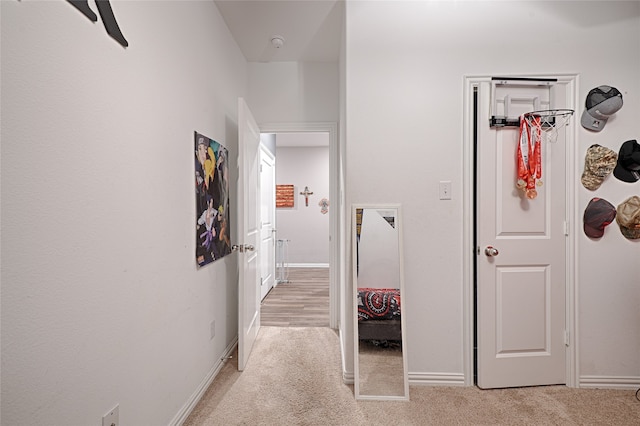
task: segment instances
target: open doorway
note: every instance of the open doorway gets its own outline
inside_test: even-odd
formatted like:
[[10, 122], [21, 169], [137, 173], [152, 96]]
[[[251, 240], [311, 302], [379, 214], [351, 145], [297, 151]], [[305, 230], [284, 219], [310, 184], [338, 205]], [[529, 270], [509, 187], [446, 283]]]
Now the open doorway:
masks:
[[344, 202], [343, 179], [340, 172], [340, 150], [338, 138], [338, 124], [334, 122], [316, 122], [312, 123], [264, 123], [259, 126], [261, 133], [322, 133], [327, 133], [329, 137], [329, 210], [328, 214], [330, 231], [329, 238], [330, 251], [329, 258], [329, 327], [336, 330], [339, 325], [339, 309], [341, 302], [341, 284], [344, 280], [344, 272], [341, 263], [341, 253], [344, 249], [341, 234], [346, 218], [344, 216]]
[[269, 191], [262, 191], [266, 199], [262, 201], [263, 211], [275, 207], [273, 222], [268, 214], [263, 215], [263, 231], [269, 234], [269, 226], [273, 228], [273, 243], [275, 247], [275, 259], [269, 259], [270, 264], [265, 266], [265, 279], [270, 277], [269, 268], [275, 264], [273, 284], [263, 298], [261, 310], [261, 324], [275, 326], [330, 326], [330, 267], [331, 261], [330, 228], [330, 133], [320, 131], [304, 132], [278, 132], [261, 135], [267, 161], [263, 163], [264, 188], [271, 185], [268, 158], [272, 152], [275, 160], [274, 189], [269, 200]]

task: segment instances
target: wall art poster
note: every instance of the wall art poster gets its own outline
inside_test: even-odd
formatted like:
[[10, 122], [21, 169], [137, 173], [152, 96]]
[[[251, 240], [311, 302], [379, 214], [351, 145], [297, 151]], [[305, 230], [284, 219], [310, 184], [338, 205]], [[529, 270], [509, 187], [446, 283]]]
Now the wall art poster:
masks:
[[286, 184], [288, 185], [276, 185], [276, 208], [290, 207], [294, 207], [294, 185]]
[[228, 151], [224, 146], [212, 139], [195, 132], [195, 167], [196, 221], [196, 261], [200, 267], [219, 259], [231, 253], [229, 213], [229, 182]]

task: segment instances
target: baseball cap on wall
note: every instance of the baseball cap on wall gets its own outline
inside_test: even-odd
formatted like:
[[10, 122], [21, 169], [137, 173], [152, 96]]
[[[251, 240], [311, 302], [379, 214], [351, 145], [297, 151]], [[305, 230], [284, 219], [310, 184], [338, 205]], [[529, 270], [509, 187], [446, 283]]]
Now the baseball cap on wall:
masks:
[[622, 94], [614, 87], [604, 85], [593, 89], [587, 94], [585, 105], [585, 110], [582, 115], [581, 120], [582, 126], [587, 129], [598, 132], [602, 130], [610, 116], [620, 110], [623, 104]]
[[628, 239], [640, 239], [640, 197], [636, 196], [632, 196], [626, 200], [617, 207], [617, 211], [616, 220], [624, 237]]
[[606, 200], [599, 198], [593, 198], [589, 203], [584, 212], [583, 221], [583, 228], [586, 235], [591, 238], [600, 238], [603, 236], [605, 227], [611, 223], [616, 216], [616, 208]]
[[615, 177], [622, 181], [632, 183], [640, 180], [640, 144], [635, 140], [630, 140], [623, 143], [619, 151], [617, 162], [613, 172]]
[[599, 188], [605, 179], [613, 170], [615, 168], [618, 156], [616, 152], [610, 149], [597, 144], [592, 144], [587, 150], [585, 157], [585, 165], [581, 180], [584, 187], [590, 190], [595, 190]]

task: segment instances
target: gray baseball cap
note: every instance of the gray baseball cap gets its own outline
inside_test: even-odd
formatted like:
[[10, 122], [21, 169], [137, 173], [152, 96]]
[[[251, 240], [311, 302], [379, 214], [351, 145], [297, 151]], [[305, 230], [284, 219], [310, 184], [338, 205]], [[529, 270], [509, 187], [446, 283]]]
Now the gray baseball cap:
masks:
[[586, 98], [585, 109], [581, 118], [581, 124], [585, 129], [598, 132], [602, 130], [610, 116], [620, 110], [623, 104], [622, 94], [614, 87], [604, 85], [590, 90]]

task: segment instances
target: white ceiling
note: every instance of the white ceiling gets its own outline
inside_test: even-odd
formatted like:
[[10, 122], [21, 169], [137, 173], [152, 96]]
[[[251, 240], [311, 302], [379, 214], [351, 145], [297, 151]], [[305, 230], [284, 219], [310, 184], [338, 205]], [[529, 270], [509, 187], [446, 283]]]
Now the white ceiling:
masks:
[[[219, 0], [215, 2], [232, 35], [248, 62], [278, 62], [301, 61], [338, 62], [339, 50], [344, 12], [344, 2], [340, 0], [284, 0], [280, 1], [264, 0]], [[277, 49], [271, 45], [271, 38], [275, 35], [282, 36], [285, 41], [283, 47]]]

